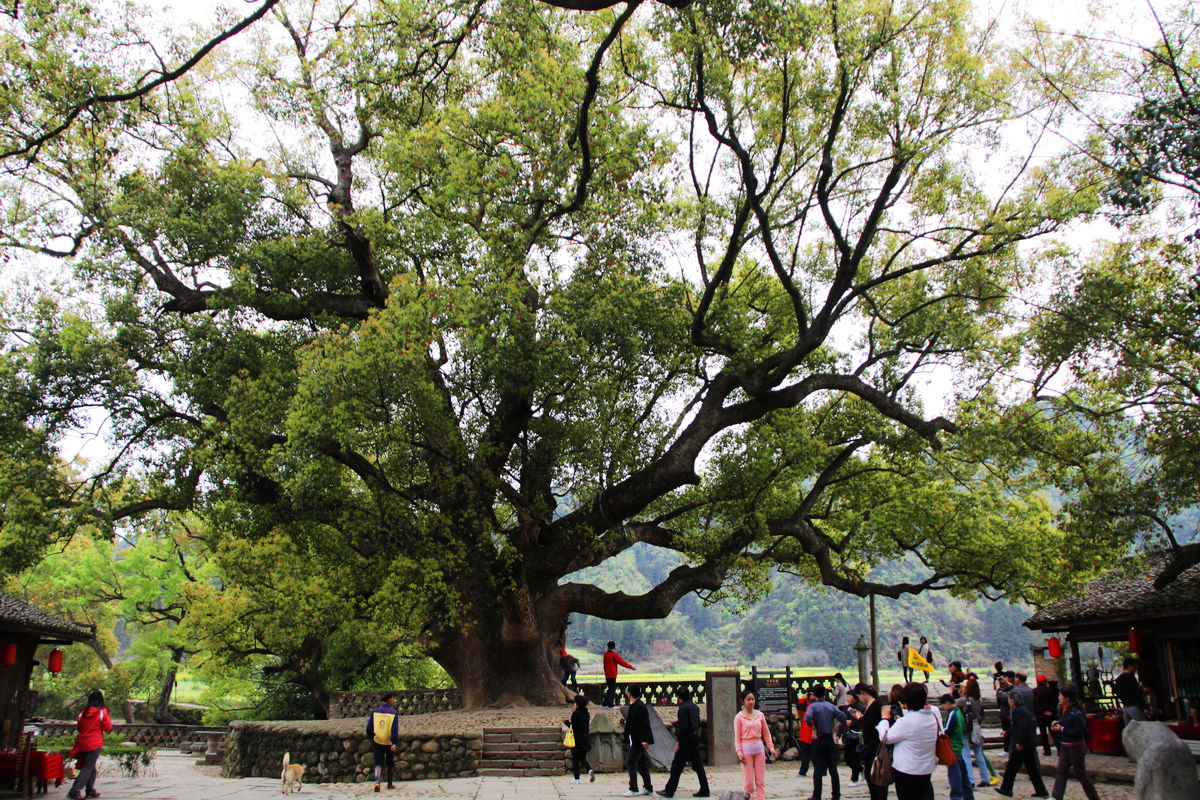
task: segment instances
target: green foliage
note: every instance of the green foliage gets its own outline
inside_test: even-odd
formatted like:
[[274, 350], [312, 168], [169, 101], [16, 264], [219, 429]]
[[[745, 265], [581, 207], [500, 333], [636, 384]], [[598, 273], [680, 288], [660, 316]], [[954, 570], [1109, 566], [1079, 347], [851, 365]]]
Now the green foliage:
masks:
[[[1119, 209], [1128, 212], [1143, 213], [1152, 208], [1164, 197], [1182, 196], [1191, 207], [1192, 218], [1200, 211], [1200, 113], [1197, 103], [1200, 98], [1200, 51], [1197, 47], [1200, 25], [1194, 8], [1184, 3], [1161, 27], [1162, 37], [1156, 44], [1140, 49], [1141, 61], [1130, 70], [1133, 93], [1138, 102], [1126, 121], [1106, 131], [1115, 160], [1115, 177], [1107, 199]], [[1193, 240], [1197, 234], [1191, 233], [1186, 239]]]
[[[119, 733], [110, 733], [105, 735], [104, 744], [101, 749], [101, 756], [114, 762], [123, 777], [133, 778], [154, 774], [153, 761], [157, 753], [154, 748], [124, 743]], [[38, 742], [40, 749], [62, 752], [64, 756], [72, 750], [75, 739], [73, 735], [59, 737], [41, 737]]]
[[[533, 2], [415, 4], [385, 0], [358, 6], [277, 7], [272, 29], [106, 125], [73, 127], [2, 181], [8, 250], [36, 250], [71, 229], [71, 288], [87, 286], [89, 303], [36, 297], [6, 310], [0, 396], [7, 405], [0, 456], [17, 469], [1, 481], [0, 562], [12, 572], [35, 565], [46, 548], [88, 535], [107, 543], [147, 513], [163, 515], [151, 536], [197, 568], [176, 585], [148, 581], [129, 603], [178, 605], [182, 615], [138, 635], [159, 652], [192, 653], [197, 673], [266, 680], [272, 712], [314, 713], [327, 693], [400, 668], [393, 660], [434, 656], [474, 704], [559, 699], [550, 661], [569, 613], [626, 620], [661, 616], [696, 590], [748, 603], [765, 593], [774, 566], [854, 595], [994, 591], [1042, 600], [1080, 574], [1062, 571], [1063, 537], [1027, 456], [996, 451], [999, 410], [975, 401], [995, 351], [1010, 359], [1008, 292], [1052, 263], [1020, 245], [1095, 210], [1097, 170], [1086, 154], [1063, 153], [1039, 166], [1017, 158], [999, 182], [973, 155], [1017, 128], [1050, 126], [1068, 105], [1047, 95], [1028, 54], [998, 42], [965, 2], [701, 3], [680, 11], [643, 3], [581, 16]], [[626, 590], [565, 579], [647, 542], [678, 554], [673, 570]], [[112, 464], [60, 464], [56, 450], [98, 410], [104, 411]], [[918, 376], [953, 370], [961, 385], [945, 406], [976, 429], [925, 413]], [[63, 11], [85, 38], [120, 43], [73, 5]], [[56, 68], [45, 42], [13, 69], [29, 77]], [[881, 584], [882, 565], [914, 557], [920, 577]], [[1124, 543], [1095, 537], [1072, 545], [1091, 563]], [[164, 679], [171, 665], [147, 653], [137, 662]], [[784, 645], [764, 624], [754, 647]]]

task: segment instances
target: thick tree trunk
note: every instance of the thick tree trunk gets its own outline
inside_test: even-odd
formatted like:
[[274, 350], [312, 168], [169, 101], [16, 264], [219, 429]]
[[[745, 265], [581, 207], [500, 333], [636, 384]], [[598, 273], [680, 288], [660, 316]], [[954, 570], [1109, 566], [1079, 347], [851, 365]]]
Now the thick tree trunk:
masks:
[[558, 652], [562, 639], [562, 625], [540, 625], [535, 615], [519, 611], [512, 605], [493, 603], [490, 609], [479, 609], [474, 622], [462, 628], [445, 632], [433, 646], [432, 656], [453, 678], [460, 691], [464, 708], [525, 706], [532, 705], [561, 705], [570, 701], [575, 694], [563, 686], [557, 669]]

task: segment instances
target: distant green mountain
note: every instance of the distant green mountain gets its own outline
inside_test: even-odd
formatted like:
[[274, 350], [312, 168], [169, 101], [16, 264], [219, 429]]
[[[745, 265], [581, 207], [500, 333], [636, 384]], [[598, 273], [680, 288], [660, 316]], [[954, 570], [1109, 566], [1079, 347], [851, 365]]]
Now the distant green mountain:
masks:
[[[869, 638], [868, 600], [810, 585], [793, 575], [774, 573], [770, 593], [745, 609], [733, 601], [719, 601], [708, 606], [694, 594], [683, 599], [668, 618], [658, 620], [612, 621], [572, 614], [567, 646], [584, 657], [584, 670], [592, 666], [586, 654], [599, 654], [608, 640], [618, 641], [619, 651], [643, 670], [675, 670], [689, 665], [754, 664], [761, 666], [825, 666], [844, 670], [857, 663], [854, 646], [861, 634]], [[1028, 668], [1033, 634], [1021, 626], [1033, 609], [1003, 601], [962, 601], [944, 593], [932, 592], [896, 599], [876, 598], [881, 670], [893, 668], [902, 636], [928, 636], [940, 674], [947, 659], [959, 659], [982, 674], [996, 659]], [[601, 566], [583, 571], [570, 579], [587, 580], [607, 590], [641, 593], [659, 581], [679, 562], [666, 551], [646, 545], [638, 545]], [[915, 565], [900, 563], [881, 566], [873, 576], [888, 581], [915, 579], [920, 575]]]

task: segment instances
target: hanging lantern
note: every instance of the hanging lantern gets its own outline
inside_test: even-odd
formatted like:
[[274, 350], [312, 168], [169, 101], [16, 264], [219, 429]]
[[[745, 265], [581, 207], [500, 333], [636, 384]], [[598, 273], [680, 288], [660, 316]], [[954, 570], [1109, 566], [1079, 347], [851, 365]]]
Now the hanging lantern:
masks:
[[1142, 642], [1140, 633], [1136, 628], [1130, 627], [1128, 640], [1130, 649], [1133, 655], [1136, 656], [1140, 654], [1142, 650]]
[[50, 673], [57, 674], [62, 671], [63, 663], [63, 652], [56, 648], [49, 653], [47, 663], [47, 667]]
[[17, 651], [17, 644], [10, 642], [0, 645], [0, 666], [11, 666], [16, 663]]
[[1061, 657], [1063, 653], [1061, 642], [1057, 637], [1051, 637], [1047, 643], [1049, 655], [1052, 659], [1057, 659]]

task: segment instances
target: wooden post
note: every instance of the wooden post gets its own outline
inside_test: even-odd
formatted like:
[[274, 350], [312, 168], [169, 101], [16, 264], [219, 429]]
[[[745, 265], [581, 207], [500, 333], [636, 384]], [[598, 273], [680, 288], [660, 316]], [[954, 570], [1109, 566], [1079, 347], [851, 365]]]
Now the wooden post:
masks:
[[[1073, 637], [1068, 637], [1070, 646], [1070, 665], [1071, 677], [1075, 687], [1079, 693], [1082, 704], [1086, 698], [1087, 689], [1083, 675], [1079, 650], [1078, 641]], [[1085, 710], [1088, 708], [1084, 705]]]

